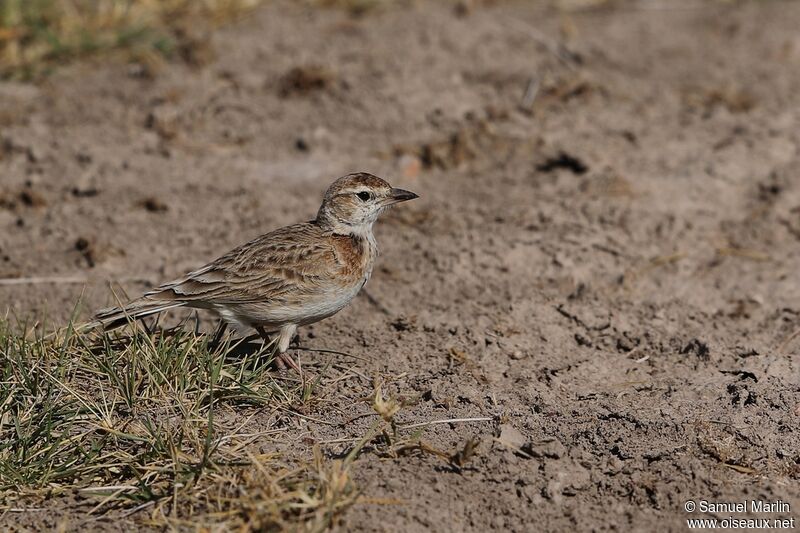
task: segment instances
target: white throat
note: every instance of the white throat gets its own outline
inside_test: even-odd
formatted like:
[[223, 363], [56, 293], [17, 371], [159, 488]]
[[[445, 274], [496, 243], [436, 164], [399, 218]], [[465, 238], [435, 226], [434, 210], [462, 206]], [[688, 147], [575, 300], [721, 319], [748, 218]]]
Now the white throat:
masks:
[[330, 226], [334, 233], [344, 235], [353, 235], [365, 238], [370, 241], [374, 239], [373, 234], [373, 228], [374, 222], [372, 221], [356, 225], [348, 224], [337, 221]]

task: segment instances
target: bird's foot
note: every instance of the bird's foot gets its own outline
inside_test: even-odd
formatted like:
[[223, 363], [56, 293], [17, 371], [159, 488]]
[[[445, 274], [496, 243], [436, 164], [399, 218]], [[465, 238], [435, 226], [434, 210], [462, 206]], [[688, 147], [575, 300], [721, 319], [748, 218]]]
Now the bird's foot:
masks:
[[285, 353], [281, 353], [277, 355], [275, 360], [276, 364], [281, 371], [286, 371], [287, 366], [291, 368], [296, 371], [302, 383], [305, 383], [304, 377], [304, 373], [300, 364], [293, 359], [292, 357]]

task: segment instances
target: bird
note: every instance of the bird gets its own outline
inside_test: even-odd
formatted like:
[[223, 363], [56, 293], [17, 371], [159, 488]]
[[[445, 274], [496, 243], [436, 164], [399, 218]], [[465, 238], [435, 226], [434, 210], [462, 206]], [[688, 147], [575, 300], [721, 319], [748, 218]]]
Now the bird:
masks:
[[283, 227], [259, 236], [180, 278], [162, 284], [124, 305], [98, 311], [89, 325], [107, 330], [171, 309], [184, 307], [209, 310], [221, 317], [223, 326], [227, 325], [238, 331], [253, 328], [265, 342], [272, 342], [276, 364], [282, 369], [288, 364], [302, 376], [302, 370], [286, 352], [298, 328], [332, 316], [349, 304], [370, 279], [379, 252], [372, 228], [381, 214], [392, 205], [418, 198], [416, 193], [391, 186], [388, 182], [370, 173], [358, 172], [339, 177], [328, 187], [316, 216], [313, 220]]

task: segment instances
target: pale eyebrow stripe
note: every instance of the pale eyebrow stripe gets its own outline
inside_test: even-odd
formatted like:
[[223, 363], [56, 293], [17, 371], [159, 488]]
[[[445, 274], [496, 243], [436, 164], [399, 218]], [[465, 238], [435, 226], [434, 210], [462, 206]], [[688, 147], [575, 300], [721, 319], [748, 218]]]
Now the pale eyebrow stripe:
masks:
[[333, 196], [336, 197], [345, 196], [353, 194], [357, 194], [361, 192], [374, 192], [370, 189], [368, 188], [364, 188], [362, 189], [357, 190], [353, 190], [346, 192], [338, 193]]

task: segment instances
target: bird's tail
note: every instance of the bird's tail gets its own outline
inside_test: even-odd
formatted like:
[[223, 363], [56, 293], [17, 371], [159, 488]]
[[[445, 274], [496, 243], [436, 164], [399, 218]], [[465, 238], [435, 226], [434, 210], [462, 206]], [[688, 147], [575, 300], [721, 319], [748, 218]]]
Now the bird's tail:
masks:
[[101, 327], [105, 330], [113, 329], [128, 323], [166, 310], [184, 306], [186, 302], [178, 301], [174, 301], [157, 300], [143, 297], [118, 307], [103, 309], [96, 313], [93, 321], [84, 325], [81, 329], [89, 329]]

